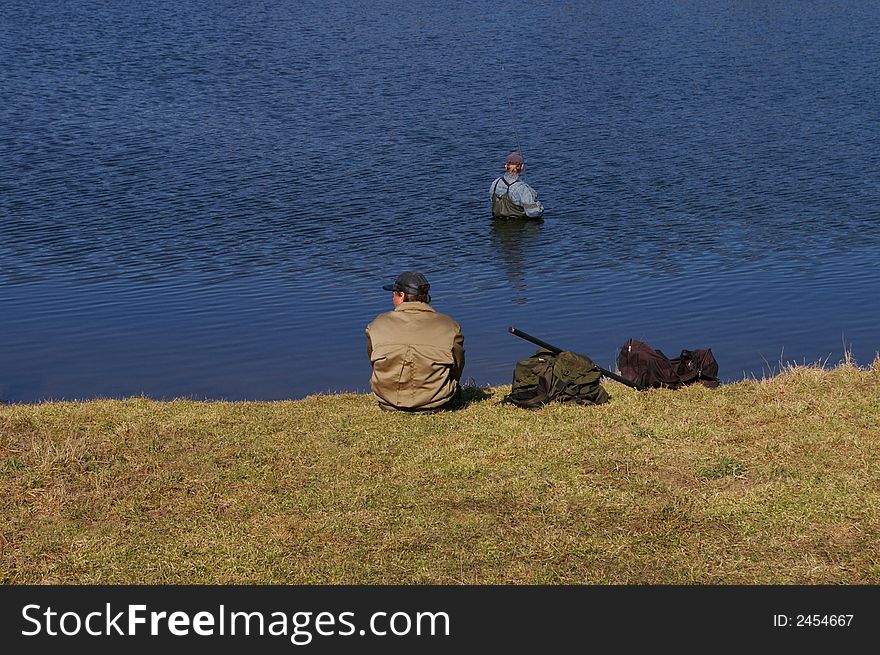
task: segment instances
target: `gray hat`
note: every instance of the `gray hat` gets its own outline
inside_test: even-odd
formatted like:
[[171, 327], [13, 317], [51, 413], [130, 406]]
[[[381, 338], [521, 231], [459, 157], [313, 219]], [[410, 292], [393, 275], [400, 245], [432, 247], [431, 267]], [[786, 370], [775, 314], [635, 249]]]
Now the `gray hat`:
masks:
[[521, 153], [517, 152], [518, 151], [513, 151], [508, 154], [506, 158], [506, 163], [519, 164], [524, 164], [524, 159]]
[[426, 279], [421, 273], [415, 272], [402, 272], [396, 279], [393, 284], [384, 285], [383, 289], [387, 291], [405, 292], [413, 295], [420, 294], [424, 294], [428, 292], [430, 285]]

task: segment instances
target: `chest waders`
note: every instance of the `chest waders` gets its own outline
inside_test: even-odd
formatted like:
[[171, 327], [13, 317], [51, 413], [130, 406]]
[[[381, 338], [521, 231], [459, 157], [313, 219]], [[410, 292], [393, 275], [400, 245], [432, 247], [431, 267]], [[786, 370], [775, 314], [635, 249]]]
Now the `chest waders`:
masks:
[[[521, 181], [518, 179], [509, 184], [502, 176], [496, 183], [492, 195], [492, 212], [494, 217], [513, 218], [528, 218], [524, 208], [515, 204], [510, 197], [509, 191], [512, 186]], [[505, 186], [503, 194], [498, 195], [498, 184], [502, 182]]]

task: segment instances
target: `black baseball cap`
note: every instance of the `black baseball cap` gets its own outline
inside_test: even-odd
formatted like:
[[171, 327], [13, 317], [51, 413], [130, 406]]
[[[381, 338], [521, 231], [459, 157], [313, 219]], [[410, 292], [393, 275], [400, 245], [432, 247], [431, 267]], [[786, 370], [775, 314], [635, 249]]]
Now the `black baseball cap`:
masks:
[[403, 292], [411, 294], [423, 294], [428, 292], [430, 285], [427, 280], [421, 273], [408, 271], [398, 275], [393, 284], [384, 285], [383, 289], [387, 291]]

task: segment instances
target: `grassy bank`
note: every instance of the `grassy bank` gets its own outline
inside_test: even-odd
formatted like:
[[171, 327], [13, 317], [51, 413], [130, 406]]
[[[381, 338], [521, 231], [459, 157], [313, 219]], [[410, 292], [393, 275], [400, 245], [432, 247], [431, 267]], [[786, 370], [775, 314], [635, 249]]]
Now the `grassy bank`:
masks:
[[612, 381], [603, 383], [613, 400], [599, 407], [552, 406], [533, 412], [497, 404], [507, 388], [469, 389], [469, 404], [458, 412], [427, 415], [385, 413], [366, 395], [313, 396], [299, 401], [258, 403], [123, 400], [0, 406], [0, 578], [6, 583], [515, 583], [519, 584], [620, 583], [880, 583], [880, 359], [870, 367], [795, 367], [773, 378], [729, 384], [713, 390], [700, 387], [639, 393]]

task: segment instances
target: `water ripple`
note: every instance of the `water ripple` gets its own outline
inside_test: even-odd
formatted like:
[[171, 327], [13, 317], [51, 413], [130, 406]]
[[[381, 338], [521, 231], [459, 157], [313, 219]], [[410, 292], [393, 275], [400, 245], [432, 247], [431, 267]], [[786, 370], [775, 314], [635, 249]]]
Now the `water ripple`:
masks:
[[[11, 2], [4, 4], [0, 78], [0, 358], [0, 399], [137, 393], [276, 398], [366, 386], [362, 326], [389, 303], [380, 286], [404, 268], [426, 271], [437, 307], [454, 315], [466, 329], [470, 376], [484, 382], [507, 382], [513, 362], [531, 346], [503, 336], [509, 323], [586, 352], [609, 366], [625, 337], [642, 338], [668, 350], [711, 344], [727, 376], [759, 372], [784, 353], [811, 361], [852, 341], [859, 358], [869, 360], [878, 347], [880, 203], [877, 142], [880, 11], [872, 4], [805, 3], [767, 7], [710, 2], [694, 6], [528, 3], [498, 15], [422, 2], [392, 7], [310, 2], [253, 7], [230, 2], [118, 4]], [[544, 222], [490, 221], [488, 188], [507, 149], [526, 152], [526, 179], [536, 187], [548, 211]], [[509, 59], [509, 20], [535, 25], [527, 66]]]

